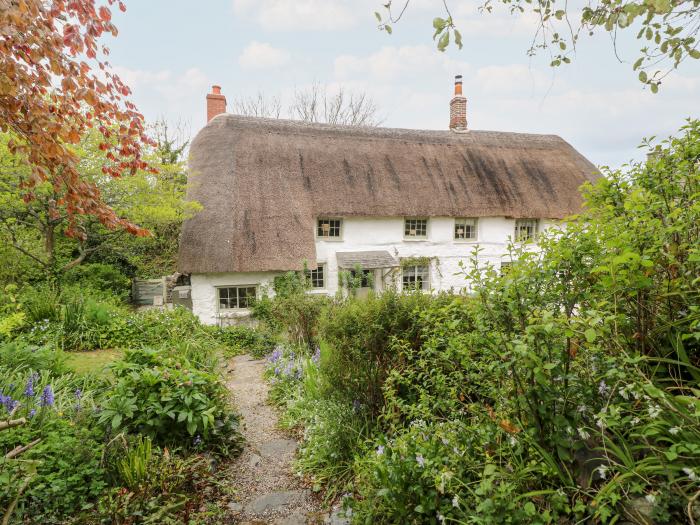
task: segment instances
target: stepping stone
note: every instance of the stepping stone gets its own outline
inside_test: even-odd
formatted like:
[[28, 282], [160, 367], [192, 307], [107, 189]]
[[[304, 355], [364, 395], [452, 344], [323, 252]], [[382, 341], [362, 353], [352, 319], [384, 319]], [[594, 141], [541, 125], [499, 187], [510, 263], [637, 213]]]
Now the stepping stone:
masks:
[[238, 512], [242, 511], [243, 507], [240, 503], [236, 502], [229, 502], [227, 506], [230, 511], [233, 512], [238, 513]]
[[251, 454], [250, 458], [248, 459], [248, 463], [250, 467], [258, 467], [261, 463], [262, 459], [259, 455], [255, 454]]
[[282, 518], [280, 518], [273, 523], [276, 525], [307, 525], [307, 520], [306, 516], [302, 511], [297, 511], [289, 516]]
[[269, 510], [276, 510], [287, 505], [292, 501], [304, 499], [306, 495], [306, 491], [296, 490], [298, 491], [284, 491], [274, 492], [257, 497], [246, 506], [246, 513], [251, 514], [260, 514]]
[[297, 442], [291, 439], [276, 439], [263, 443], [259, 448], [259, 452], [263, 457], [267, 457], [290, 454], [295, 452], [297, 447]]

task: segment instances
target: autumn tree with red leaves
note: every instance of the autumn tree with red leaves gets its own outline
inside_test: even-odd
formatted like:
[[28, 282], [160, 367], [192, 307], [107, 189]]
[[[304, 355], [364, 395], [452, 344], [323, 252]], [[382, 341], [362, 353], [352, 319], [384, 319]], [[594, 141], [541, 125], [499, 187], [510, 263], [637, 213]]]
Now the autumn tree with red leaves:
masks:
[[33, 197], [32, 189], [43, 182], [51, 183], [57, 196], [56, 209], [65, 210], [69, 223], [66, 234], [78, 237], [82, 235], [79, 225], [81, 216], [91, 215], [109, 229], [120, 228], [137, 235], [146, 235], [147, 231], [121, 217], [104, 202], [96, 185], [82, 176], [78, 169], [79, 159], [73, 147], [89, 129], [98, 130], [101, 136], [100, 147], [105, 153], [106, 162], [101, 171], [107, 176], [116, 177], [135, 174], [137, 170], [151, 169], [144, 160], [145, 149], [151, 143], [145, 133], [144, 119], [129, 100], [130, 90], [111, 69], [106, 59], [110, 51], [97, 41], [106, 33], [116, 36], [118, 31], [111, 21], [110, 6], [117, 5], [123, 12], [126, 6], [119, 0], [106, 0], [107, 5], [97, 6], [95, 0], [0, 0], [0, 129], [13, 135], [10, 152], [25, 159], [31, 167], [31, 174], [23, 183], [24, 199], [30, 201]]

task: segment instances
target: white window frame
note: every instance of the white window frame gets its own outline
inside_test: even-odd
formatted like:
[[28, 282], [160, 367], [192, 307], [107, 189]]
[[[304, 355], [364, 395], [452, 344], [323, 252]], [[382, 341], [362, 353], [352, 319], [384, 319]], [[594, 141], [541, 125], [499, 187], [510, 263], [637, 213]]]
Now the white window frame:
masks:
[[[401, 280], [402, 290], [412, 290], [429, 291], [430, 289], [431, 271], [430, 264], [426, 265], [413, 265], [402, 267]], [[419, 268], [426, 270], [421, 270], [421, 277], [424, 277], [421, 283], [421, 287], [419, 288], [405, 284], [405, 277], [414, 277], [414, 283], [417, 281]], [[407, 271], [412, 272], [414, 275], [407, 275]]]
[[[404, 217], [403, 231], [405, 240], [424, 240], [428, 239], [429, 233], [430, 222], [428, 217]], [[425, 221], [425, 234], [421, 235], [416, 234], [414, 235], [410, 234], [411, 229], [408, 228], [409, 221]], [[417, 228], [411, 230], [417, 232]]]
[[[311, 290], [325, 290], [327, 285], [327, 280], [328, 278], [326, 268], [327, 270], [327, 265], [324, 263], [318, 263], [316, 270], [306, 270], [306, 277], [308, 281], [311, 286]], [[313, 281], [312, 272], [321, 270], [321, 277], [323, 282], [323, 286], [315, 286]]]
[[[251, 303], [243, 307], [240, 306], [240, 298], [239, 289], [253, 289], [254, 291], [253, 299], [257, 299], [258, 291], [258, 286], [253, 284], [246, 284], [242, 285], [224, 285], [216, 287], [216, 292], [217, 310], [221, 312], [247, 310], [251, 307]], [[222, 307], [221, 302], [221, 297], [220, 292], [225, 289], [227, 290], [236, 289], [236, 307]]]
[[[514, 242], [525, 242], [536, 239], [537, 235], [539, 231], [539, 220], [532, 218], [525, 218], [521, 219], [515, 219], [514, 238]], [[528, 237], [523, 237], [520, 233], [523, 228], [527, 228], [532, 226], [532, 234], [527, 236]]]
[[[459, 217], [454, 220], [453, 238], [457, 242], [473, 242], [478, 240], [478, 233], [479, 223], [478, 218], [471, 217]], [[471, 221], [471, 226], [473, 230], [473, 237], [458, 237], [458, 228], [462, 222], [462, 226], [465, 228]]]
[[[321, 240], [328, 241], [339, 241], [343, 239], [344, 222], [342, 218], [338, 217], [327, 217], [319, 217], [316, 219], [315, 232], [316, 238]], [[339, 221], [338, 235], [334, 236], [319, 234], [319, 232], [322, 228], [321, 221], [329, 221], [329, 234], [330, 232], [330, 221]]]

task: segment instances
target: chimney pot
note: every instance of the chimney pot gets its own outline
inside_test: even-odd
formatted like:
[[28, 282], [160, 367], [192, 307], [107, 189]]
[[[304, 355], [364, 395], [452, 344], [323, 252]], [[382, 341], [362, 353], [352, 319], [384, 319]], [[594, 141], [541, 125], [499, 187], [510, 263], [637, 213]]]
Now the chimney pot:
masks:
[[455, 131], [467, 131], [467, 101], [462, 93], [462, 75], [456, 75], [455, 79], [454, 96], [450, 102], [450, 122], [449, 129]]
[[212, 85], [212, 93], [206, 95], [207, 107], [207, 122], [211, 121], [215, 116], [226, 112], [226, 97], [221, 92], [221, 87], [218, 85]]

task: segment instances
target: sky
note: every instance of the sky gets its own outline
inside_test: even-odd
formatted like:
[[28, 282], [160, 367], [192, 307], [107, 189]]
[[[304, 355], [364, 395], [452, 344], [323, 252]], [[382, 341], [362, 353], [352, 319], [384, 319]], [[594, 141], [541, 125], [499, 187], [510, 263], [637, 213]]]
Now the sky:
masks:
[[182, 124], [193, 137], [206, 123], [205, 97], [212, 84], [220, 85], [229, 102], [261, 93], [280, 98], [285, 109], [296, 92], [316, 83], [331, 93], [338, 89], [369, 95], [377, 105], [383, 126], [419, 129], [447, 129], [455, 74], [463, 74], [470, 129], [556, 134], [565, 139], [595, 164], [616, 167], [645, 155], [638, 147], [643, 137], [672, 135], [688, 117], [700, 117], [700, 61], [689, 60], [666, 78], [657, 95], [644, 88], [631, 68], [640, 47], [634, 29], [619, 36], [616, 53], [607, 33], [580, 39], [571, 65], [549, 68], [550, 57], [543, 53], [532, 58], [526, 55], [537, 26], [531, 14], [514, 16], [497, 3], [493, 13], [478, 12], [478, 0], [447, 0], [463, 38], [463, 50], [452, 47], [442, 54], [432, 39], [432, 18], [444, 15], [442, 0], [413, 0], [391, 35], [378, 30], [374, 14], [385, 0], [130, 0], [125, 13], [114, 13], [119, 37], [107, 40], [112, 67], [133, 90], [132, 99], [149, 122], [162, 117], [172, 125]]

